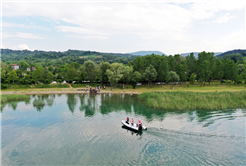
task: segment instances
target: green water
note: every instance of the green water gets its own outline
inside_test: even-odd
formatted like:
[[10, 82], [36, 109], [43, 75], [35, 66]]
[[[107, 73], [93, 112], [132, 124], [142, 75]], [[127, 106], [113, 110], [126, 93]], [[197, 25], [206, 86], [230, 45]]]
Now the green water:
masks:
[[[1, 159], [2, 165], [245, 165], [245, 143], [245, 124], [246, 110], [244, 109], [205, 111], [166, 111], [149, 109], [139, 100], [137, 95], [103, 94], [95, 96], [91, 96], [87, 94], [66, 94], [61, 95], [36, 95], [32, 96], [30, 101], [9, 102], [1, 105]], [[121, 121], [127, 117], [136, 119], [142, 119], [143, 123], [149, 129], [141, 134], [135, 133], [126, 129], [122, 128]]]

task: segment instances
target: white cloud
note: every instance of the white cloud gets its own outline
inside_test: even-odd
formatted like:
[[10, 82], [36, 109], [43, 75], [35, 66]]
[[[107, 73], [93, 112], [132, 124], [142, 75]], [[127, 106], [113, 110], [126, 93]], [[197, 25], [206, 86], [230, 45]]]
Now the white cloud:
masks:
[[229, 21], [230, 19], [235, 18], [229, 14], [231, 13], [227, 13], [224, 15], [219, 17], [215, 20], [212, 22], [219, 23], [225, 23]]
[[21, 44], [17, 46], [19, 49], [24, 50], [32, 50], [25, 44]]
[[239, 31], [237, 32], [231, 33], [223, 37], [213, 41], [205, 40], [202, 41], [202, 46], [201, 50], [205, 50], [217, 52], [221, 52], [222, 51], [242, 48], [245, 49], [245, 35], [246, 35], [245, 31]]
[[45, 37], [35, 35], [35, 34], [30, 33], [26, 33], [18, 32], [15, 34], [10, 34], [6, 32], [2, 34], [3, 39], [10, 38], [17, 38], [15, 37], [19, 38], [34, 39], [45, 39]]
[[109, 38], [105, 36], [94, 36], [96, 35], [90, 36], [78, 36], [70, 35], [66, 35], [66, 37], [76, 38], [87, 39], [92, 39], [105, 40]]

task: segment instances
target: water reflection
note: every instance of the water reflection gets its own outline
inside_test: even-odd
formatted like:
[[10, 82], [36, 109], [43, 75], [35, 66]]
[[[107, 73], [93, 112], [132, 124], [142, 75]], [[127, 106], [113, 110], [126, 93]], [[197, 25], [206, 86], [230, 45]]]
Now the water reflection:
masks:
[[[85, 94], [59, 94], [55, 95], [53, 94], [51, 95], [31, 95], [30, 99], [24, 101], [26, 105], [32, 104], [37, 111], [41, 112], [44, 108], [46, 106], [52, 107], [56, 102], [56, 100], [59, 101], [58, 97], [59, 98], [63, 97], [66, 101], [69, 111], [73, 114], [77, 111], [84, 112], [84, 116], [89, 117], [93, 117], [97, 113], [101, 113], [102, 115], [106, 115], [113, 112], [118, 112], [123, 111], [127, 114], [135, 114], [138, 116], [143, 116], [147, 122], [158, 121], [163, 121], [166, 117], [171, 115], [180, 116], [185, 114], [185, 117], [187, 121], [191, 122], [195, 120], [203, 125], [203, 127], [208, 127], [216, 121], [222, 118], [226, 118], [232, 120], [236, 118], [235, 114], [236, 110], [210, 111], [201, 110], [193, 111], [173, 111], [155, 110], [147, 107], [139, 100], [137, 95], [115, 94], [101, 94], [97, 95]], [[11, 109], [16, 110], [20, 101], [14, 101], [10, 102], [1, 104], [1, 113], [4, 109], [7, 105]], [[245, 116], [245, 114], [242, 115]]]

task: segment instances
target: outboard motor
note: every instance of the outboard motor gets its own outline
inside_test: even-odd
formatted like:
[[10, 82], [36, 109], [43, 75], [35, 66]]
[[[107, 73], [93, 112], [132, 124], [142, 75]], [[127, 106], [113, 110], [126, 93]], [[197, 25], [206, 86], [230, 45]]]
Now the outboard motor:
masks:
[[142, 131], [142, 124], [139, 124], [139, 128], [138, 126], [139, 131]]

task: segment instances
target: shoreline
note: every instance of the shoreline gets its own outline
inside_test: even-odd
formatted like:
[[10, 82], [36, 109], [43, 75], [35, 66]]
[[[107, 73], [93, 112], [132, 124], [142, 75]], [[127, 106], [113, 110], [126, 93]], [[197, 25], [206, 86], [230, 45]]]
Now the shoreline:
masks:
[[[88, 90], [88, 92], [82, 91], [51, 91], [39, 92], [35, 91], [29, 92], [21, 92], [10, 91], [6, 92], [1, 92], [1, 95], [5, 95], [18, 94], [30, 95], [45, 94], [90, 94]], [[106, 91], [102, 91], [97, 94], [110, 94], [108, 93], [113, 94], [140, 94], [140, 92], [125, 92], [121, 91], [123, 92]]]

